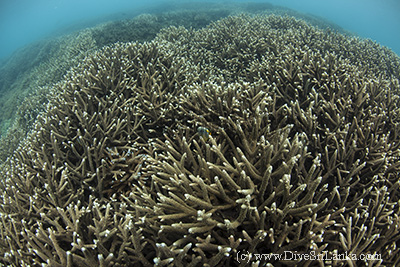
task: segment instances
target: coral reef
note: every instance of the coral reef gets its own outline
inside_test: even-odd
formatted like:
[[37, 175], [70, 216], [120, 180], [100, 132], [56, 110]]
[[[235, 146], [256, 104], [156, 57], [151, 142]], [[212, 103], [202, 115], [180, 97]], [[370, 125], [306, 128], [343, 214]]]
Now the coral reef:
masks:
[[[0, 142], [0, 162], [4, 161], [7, 157], [11, 156], [13, 151], [18, 147], [19, 143], [26, 135], [35, 121], [38, 114], [43, 111], [48, 99], [52, 84], [62, 79], [63, 75], [73, 66], [77, 65], [89, 52], [97, 48], [96, 43], [89, 30], [83, 31], [54, 39], [50, 41], [44, 41], [23, 53], [17, 53], [1, 70], [7, 70], [0, 75], [0, 89], [2, 92], [0, 99], [1, 105], [0, 127], [2, 131]], [[6, 83], [9, 79], [15, 81]], [[18, 66], [23, 66], [19, 70]]]
[[[225, 266], [271, 265], [352, 266], [367, 264], [394, 266], [400, 264], [399, 205], [399, 125], [400, 119], [399, 104], [398, 58], [372, 43], [317, 29], [295, 18], [272, 16], [236, 16], [226, 18], [200, 30], [171, 27], [160, 32], [152, 42], [116, 43], [88, 56], [60, 82], [56, 84], [45, 112], [40, 115], [31, 132], [1, 171], [0, 220], [0, 263], [18, 266]], [[300, 257], [267, 260], [259, 255], [280, 255], [288, 252], [298, 255], [326, 255], [316, 259]], [[199, 135], [197, 127], [204, 127], [212, 133], [207, 139]], [[334, 256], [355, 254], [358, 259]], [[367, 260], [361, 255], [376, 255]]]
[[[190, 5], [178, 4], [158, 5], [158, 9], [151, 9], [152, 14], [142, 14], [130, 19], [111, 21], [104, 23], [53, 39], [43, 40], [25, 47], [18, 51], [0, 67], [0, 164], [6, 160], [18, 146], [20, 142], [26, 136], [38, 114], [42, 112], [53, 84], [59, 81], [70, 68], [76, 65], [88, 54], [106, 45], [110, 45], [116, 42], [130, 42], [137, 41], [142, 42], [152, 40], [160, 30], [169, 26], [183, 26], [187, 28], [199, 29], [218, 19], [237, 13], [277, 14], [294, 16], [322, 29], [329, 29], [344, 33], [343, 29], [335, 25], [314, 17], [264, 3], [221, 4], [215, 3], [198, 3], [191, 2]], [[391, 53], [388, 49], [376, 56], [386, 62], [391, 62], [382, 56]], [[392, 68], [396, 69], [400, 63], [392, 59]], [[375, 47], [373, 52], [382, 51], [382, 47]]]
[[1, 66], [0, 79], [0, 162], [5, 161], [17, 147], [30, 129], [38, 114], [42, 112], [53, 84], [59, 81], [71, 67], [75, 66], [89, 53], [104, 46], [117, 42], [148, 41], [152, 40], [160, 30], [170, 25], [197, 28], [204, 27], [212, 21], [224, 17], [233, 12], [233, 8], [229, 6], [213, 5], [213, 10], [205, 9], [203, 5], [196, 6], [192, 3], [191, 8], [186, 7], [183, 12], [184, 5], [176, 7], [164, 6], [160, 13], [150, 14], [142, 14], [131, 19], [106, 22], [91, 28], [86, 28], [82, 30], [56, 38], [40, 41], [27, 46], [19, 50]]

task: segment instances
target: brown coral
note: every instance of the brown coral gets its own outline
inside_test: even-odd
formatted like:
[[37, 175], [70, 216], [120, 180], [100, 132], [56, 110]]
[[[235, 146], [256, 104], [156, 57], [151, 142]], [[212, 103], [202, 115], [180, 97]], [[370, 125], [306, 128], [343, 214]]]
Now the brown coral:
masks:
[[[399, 147], [399, 84], [394, 71], [371, 55], [366, 62], [355, 63], [357, 56], [347, 58], [342, 48], [362, 54], [370, 49], [369, 42], [349, 40], [338, 34], [320, 31], [292, 18], [239, 16], [227, 18], [199, 31], [170, 28], [150, 43], [118, 43], [88, 57], [56, 87], [61, 92], [54, 95], [45, 113], [39, 118], [34, 130], [2, 172], [0, 262], [14, 265], [85, 266], [149, 266], [153, 265], [200, 266], [263, 264], [266, 260], [259, 256], [285, 253], [332, 256], [346, 253], [358, 256], [377, 253], [376, 263], [399, 264]], [[290, 260], [270, 259], [271, 263], [278, 266], [296, 263], [333, 266], [358, 265], [360, 261], [349, 258], [330, 260], [326, 258], [308, 259], [297, 257]], [[213, 133], [207, 141], [195, 133], [198, 126], [206, 127]], [[300, 36], [313, 36], [313, 42]]]

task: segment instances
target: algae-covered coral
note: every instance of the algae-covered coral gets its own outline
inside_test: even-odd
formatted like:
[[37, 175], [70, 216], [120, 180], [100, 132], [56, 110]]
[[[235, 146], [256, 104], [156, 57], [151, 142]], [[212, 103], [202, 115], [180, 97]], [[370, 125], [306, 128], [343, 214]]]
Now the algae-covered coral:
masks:
[[[398, 57], [371, 43], [314, 28], [301, 21], [289, 17], [237, 16], [224, 19], [198, 31], [172, 27], [163, 31], [150, 43], [116, 43], [89, 56], [57, 84], [49, 104], [27, 139], [2, 171], [1, 193], [0, 262], [13, 265], [76, 266], [218, 266], [274, 265], [357, 266], [361, 264], [397, 265], [400, 260], [399, 245], [399, 106]], [[207, 128], [212, 135], [203, 139], [197, 132], [198, 127]], [[267, 259], [259, 255], [288, 255], [293, 257]]]

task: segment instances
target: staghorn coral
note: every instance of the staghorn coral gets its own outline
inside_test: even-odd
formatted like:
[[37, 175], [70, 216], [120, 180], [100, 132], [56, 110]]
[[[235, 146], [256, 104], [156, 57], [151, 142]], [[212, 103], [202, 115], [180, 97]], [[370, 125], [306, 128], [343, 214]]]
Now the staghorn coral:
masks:
[[[96, 48], [96, 43], [89, 30], [84, 30], [80, 32], [61, 37], [51, 40], [43, 41], [41, 46], [37, 44], [29, 47], [31, 48], [21, 55], [25, 62], [22, 62], [21, 56], [17, 53], [8, 63], [3, 69], [9, 71], [0, 76], [0, 82], [9, 77], [15, 82], [8, 84], [0, 84], [0, 90], [4, 91], [3, 99], [5, 103], [1, 108], [2, 114], [0, 121], [0, 125], [4, 130], [0, 140], [0, 162], [5, 161], [18, 146], [20, 141], [26, 136], [39, 113], [44, 110], [51, 90], [51, 85], [62, 78], [68, 69], [74, 66], [88, 54]], [[2, 125], [5, 118], [12, 122], [6, 127]], [[15, 75], [19, 75], [18, 79], [12, 75], [8, 75], [10, 71]], [[27, 52], [36, 53], [34, 57]], [[17, 69], [17, 66], [25, 66], [21, 69]]]
[[[81, 266], [219, 266], [272, 265], [353, 266], [363, 264], [397, 265], [400, 261], [399, 244], [399, 84], [394, 72], [370, 54], [366, 62], [355, 62], [359, 53], [373, 51], [368, 42], [347, 38], [335, 33], [323, 32], [293, 18], [237, 16], [224, 19], [198, 31], [172, 27], [160, 33], [154, 41], [142, 43], [116, 43], [85, 58], [79, 67], [70, 71], [63, 81], [55, 85], [49, 104], [36, 123], [33, 130], [2, 171], [0, 206], [0, 262], [8, 265]], [[331, 256], [314, 260], [297, 257], [290, 260], [264, 259], [257, 254], [286, 253]], [[378, 253], [376, 262], [332, 257], [345, 253], [357, 256]], [[195, 132], [199, 125], [212, 131], [209, 139], [203, 139]], [[302, 37], [312, 35], [318, 42], [305, 41]], [[343, 48], [354, 53], [354, 57], [347, 58]]]
[[[182, 3], [178, 5], [157, 6], [158, 11], [152, 8], [153, 14], [142, 14], [132, 19], [124, 20], [112, 21], [57, 38], [42, 41], [23, 48], [6, 61], [0, 72], [0, 90], [5, 92], [0, 98], [4, 105], [0, 107], [0, 162], [4, 162], [14, 151], [30, 129], [38, 113], [42, 111], [47, 101], [47, 96], [52, 85], [61, 79], [68, 70], [82, 60], [85, 55], [106, 45], [110, 45], [116, 42], [149, 41], [153, 39], [160, 29], [173, 25], [196, 29], [204, 27], [211, 22], [231, 14], [236, 14], [244, 12], [268, 14], [274, 13], [290, 15], [303, 19], [309, 23], [323, 29], [330, 28], [340, 32], [345, 32], [336, 25], [332, 25], [320, 19], [277, 7], [264, 3], [228, 4], [208, 3], [206, 7], [201, 3], [191, 3], [187, 5]], [[390, 51], [386, 49], [385, 53], [378, 54], [378, 58], [384, 63], [394, 62], [387, 66], [395, 71], [397, 66], [394, 56], [387, 60], [382, 60], [386, 55], [390, 55]], [[372, 53], [381, 50], [375, 47]], [[124, 14], [130, 17], [134, 14]]]
[[205, 26], [212, 21], [228, 15], [238, 8], [237, 6], [215, 5], [211, 11], [208, 4], [206, 10], [202, 4], [194, 6], [192, 2], [191, 8], [185, 7], [185, 11], [178, 10], [185, 6], [176, 7], [171, 6], [159, 7], [162, 13], [152, 14], [143, 14], [127, 20], [109, 22], [98, 25], [56, 38], [41, 41], [22, 48], [0, 66], [0, 92], [0, 102], [4, 104], [0, 106], [0, 163], [4, 162], [18, 146], [21, 140], [26, 136], [38, 114], [43, 110], [53, 84], [59, 81], [70, 68], [76, 65], [89, 53], [106, 45], [110, 45], [116, 42], [126, 42], [135, 41], [142, 42], [152, 40], [161, 29], [171, 25], [199, 28]]

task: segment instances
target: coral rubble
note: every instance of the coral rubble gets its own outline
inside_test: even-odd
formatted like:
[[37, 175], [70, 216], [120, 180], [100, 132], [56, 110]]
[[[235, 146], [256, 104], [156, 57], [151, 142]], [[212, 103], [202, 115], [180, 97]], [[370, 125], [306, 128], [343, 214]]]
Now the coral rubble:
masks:
[[[40, 116], [32, 131], [2, 171], [0, 203], [0, 263], [13, 265], [76, 266], [229, 266], [265, 265], [265, 259], [255, 256], [276, 254], [325, 255], [316, 259], [297, 257], [268, 260], [273, 266], [292, 265], [338, 266], [380, 263], [393, 266], [400, 263], [399, 206], [399, 134], [400, 112], [397, 58], [372, 43], [317, 29], [293, 18], [273, 16], [237, 16], [226, 18], [200, 30], [171, 27], [160, 32], [153, 41], [142, 43], [115, 43], [87, 57], [56, 86], [45, 113]], [[331, 258], [335, 255], [374, 255], [379, 255], [375, 259]], [[212, 133], [205, 139], [197, 132], [199, 126]]]

